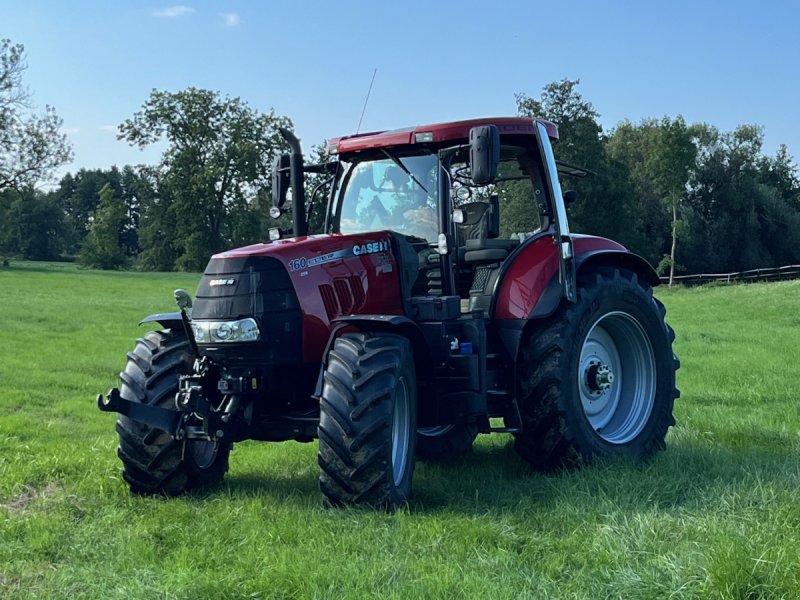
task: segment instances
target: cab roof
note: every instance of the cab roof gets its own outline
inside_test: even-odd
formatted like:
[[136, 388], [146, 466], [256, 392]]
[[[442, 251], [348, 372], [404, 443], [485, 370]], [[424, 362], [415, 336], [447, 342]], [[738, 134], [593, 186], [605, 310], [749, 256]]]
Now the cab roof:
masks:
[[501, 134], [534, 135], [536, 121], [541, 122], [545, 127], [550, 139], [558, 139], [558, 129], [554, 123], [541, 119], [534, 119], [527, 117], [498, 117], [494, 118], [485, 118], [419, 126], [387, 131], [365, 133], [332, 138], [327, 141], [327, 150], [329, 154], [339, 154], [381, 148], [427, 143], [437, 144], [445, 142], [468, 141], [469, 131], [472, 127], [492, 124], [498, 127]]

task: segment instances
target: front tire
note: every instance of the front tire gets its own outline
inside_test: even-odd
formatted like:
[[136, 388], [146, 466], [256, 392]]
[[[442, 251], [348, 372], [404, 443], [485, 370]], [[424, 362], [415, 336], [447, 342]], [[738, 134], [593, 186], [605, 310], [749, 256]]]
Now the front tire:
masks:
[[[184, 449], [184, 443], [175, 439], [168, 433], [120, 415], [116, 425], [119, 438], [118, 455], [123, 464], [122, 475], [133, 493], [147, 495], [160, 493], [172, 496], [180, 494], [191, 489], [215, 485], [221, 482], [228, 467], [231, 443], [203, 441], [187, 441]], [[121, 381], [120, 396], [130, 401], [173, 409], [175, 396], [178, 391], [179, 376], [190, 373], [192, 360], [188, 339], [182, 333], [168, 330], [149, 332], [137, 341], [133, 352], [128, 353], [128, 362], [120, 377]]]
[[589, 463], [595, 457], [623, 456], [639, 459], [645, 458], [664, 448], [668, 428], [674, 424], [673, 405], [679, 393], [675, 386], [675, 372], [680, 365], [672, 350], [674, 331], [665, 323], [665, 307], [653, 297], [651, 288], [630, 271], [603, 269], [579, 273], [577, 303], [563, 305], [554, 316], [530, 330], [523, 344], [518, 368], [519, 394], [524, 430], [515, 436], [515, 450], [535, 467], [545, 470]]
[[416, 380], [411, 346], [406, 338], [391, 334], [358, 334], [344, 334], [336, 340], [329, 356], [320, 403], [319, 444], [320, 487], [326, 506], [358, 505], [379, 506], [391, 509], [406, 503], [411, 493], [411, 485], [415, 462], [416, 416]]

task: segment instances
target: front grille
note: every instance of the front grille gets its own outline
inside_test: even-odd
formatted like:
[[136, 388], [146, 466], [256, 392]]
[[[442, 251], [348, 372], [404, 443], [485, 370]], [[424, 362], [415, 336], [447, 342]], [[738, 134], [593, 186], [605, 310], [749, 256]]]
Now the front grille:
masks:
[[271, 257], [257, 256], [241, 258], [218, 258], [210, 261], [200, 282], [192, 312], [192, 320], [233, 320], [251, 317], [257, 320], [261, 333], [262, 341], [224, 344], [204, 344], [201, 351], [214, 357], [263, 364], [296, 364], [302, 361], [302, 315], [297, 296], [287, 271], [279, 261]]

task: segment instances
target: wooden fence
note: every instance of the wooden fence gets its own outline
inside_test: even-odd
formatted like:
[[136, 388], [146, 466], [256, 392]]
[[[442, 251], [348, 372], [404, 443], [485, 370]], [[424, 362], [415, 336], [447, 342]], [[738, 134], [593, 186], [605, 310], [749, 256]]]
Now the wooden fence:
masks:
[[[800, 265], [789, 265], [781, 267], [773, 268], [755, 269], [746, 271], [722, 274], [702, 274], [675, 276], [673, 279], [674, 283], [685, 285], [699, 285], [712, 282], [730, 283], [764, 281], [775, 281], [796, 279], [800, 278]], [[669, 282], [669, 277], [661, 277], [661, 282], [665, 284]]]

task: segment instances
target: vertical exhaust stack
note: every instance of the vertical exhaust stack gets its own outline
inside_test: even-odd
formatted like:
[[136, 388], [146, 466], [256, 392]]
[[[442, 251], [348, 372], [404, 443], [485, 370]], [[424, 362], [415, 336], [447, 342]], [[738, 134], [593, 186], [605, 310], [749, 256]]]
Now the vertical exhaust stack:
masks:
[[304, 162], [300, 143], [296, 136], [289, 130], [285, 128], [280, 128], [279, 131], [291, 148], [290, 163], [290, 183], [292, 190], [294, 233], [294, 237], [306, 236], [308, 232], [308, 226], [305, 213], [304, 180], [303, 170], [304, 168]]

